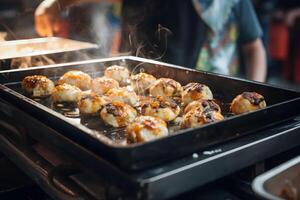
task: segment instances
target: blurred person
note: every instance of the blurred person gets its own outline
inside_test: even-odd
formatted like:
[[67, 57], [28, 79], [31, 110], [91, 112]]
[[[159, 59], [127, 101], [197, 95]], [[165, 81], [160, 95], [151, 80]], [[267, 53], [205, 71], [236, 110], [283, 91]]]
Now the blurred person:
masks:
[[[262, 32], [257, 19], [250, 0], [191, 0], [187, 1], [175, 0], [166, 0], [162, 1], [156, 0], [123, 0], [122, 3], [120, 52], [130, 52], [136, 55], [151, 58], [157, 58], [167, 62], [203, 70], [236, 76], [238, 72], [239, 63], [237, 57], [240, 48], [245, 61], [246, 71], [247, 78], [258, 81], [265, 81], [266, 75], [266, 66], [265, 51], [261, 40]], [[42, 36], [47, 36], [52, 35], [56, 32], [55, 19], [60, 11], [74, 5], [92, 2], [102, 2], [115, 3], [119, 0], [44, 0], [36, 10], [36, 30]]]

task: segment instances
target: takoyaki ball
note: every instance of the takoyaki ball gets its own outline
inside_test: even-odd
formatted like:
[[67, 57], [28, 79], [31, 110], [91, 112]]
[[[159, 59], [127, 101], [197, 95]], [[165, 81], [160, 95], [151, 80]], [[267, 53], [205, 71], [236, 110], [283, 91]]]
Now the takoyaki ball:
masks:
[[113, 103], [106, 104], [101, 111], [100, 114], [101, 119], [107, 124], [108, 124], [114, 127], [123, 127], [133, 122], [137, 115], [137, 111], [134, 108], [129, 105], [122, 102], [111, 102]]
[[125, 67], [116, 65], [114, 65], [107, 68], [106, 69], [104, 73], [104, 74], [106, 77], [111, 78], [117, 81], [118, 81], [121, 86], [125, 86], [127, 83], [129, 79], [130, 74], [129, 70]]
[[115, 88], [119, 88], [119, 83], [115, 80], [111, 78], [105, 77], [97, 77], [99, 78], [95, 78], [92, 82], [91, 88], [94, 93], [102, 95], [106, 94], [110, 89]]
[[190, 83], [183, 87], [182, 97], [182, 101], [183, 105], [186, 105], [191, 102], [196, 100], [203, 99], [209, 100], [213, 99], [213, 95], [209, 87], [203, 84], [197, 83]]
[[78, 107], [81, 114], [86, 115], [90, 115], [94, 116], [95, 115], [102, 109], [102, 107], [108, 103], [107, 99], [103, 96], [101, 96], [94, 94], [90, 94], [90, 95], [82, 97], [80, 101], [78, 103]]
[[224, 118], [221, 113], [214, 111], [208, 110], [203, 112], [202, 113], [201, 108], [197, 108], [190, 111], [186, 114], [184, 115], [181, 123], [181, 127], [184, 128], [193, 128], [200, 127], [206, 124], [223, 120]]
[[261, 95], [255, 92], [243, 92], [243, 93], [234, 98], [231, 104], [230, 109], [232, 113], [236, 114], [240, 114], [253, 111], [264, 108], [266, 107], [266, 103], [264, 97]]
[[186, 106], [184, 110], [184, 114], [185, 114], [192, 110], [196, 108], [200, 108], [202, 111], [202, 112], [206, 110], [213, 110], [217, 112], [221, 113], [221, 109], [219, 105], [213, 100], [196, 100], [198, 101], [193, 101]]
[[157, 96], [176, 97], [181, 96], [181, 94], [183, 90], [181, 84], [172, 79], [168, 78], [162, 78], [158, 79], [150, 86], [149, 91], [150, 95], [155, 97]]
[[145, 142], [153, 140], [159, 138], [164, 137], [168, 135], [168, 131], [166, 123], [162, 120], [161, 119], [149, 116], [140, 116], [135, 119], [132, 123], [127, 126], [126, 130], [128, 143], [132, 143]]
[[70, 71], [66, 72], [63, 76], [62, 75], [58, 81], [58, 84], [62, 84], [66, 83], [77, 87], [82, 90], [89, 90], [91, 86], [92, 78], [88, 74], [78, 70], [72, 70], [74, 71]]
[[28, 76], [23, 79], [22, 83], [22, 87], [25, 91], [27, 93], [33, 97], [37, 97], [40, 98], [45, 97], [51, 95], [52, 92], [54, 88], [54, 84], [51, 80], [44, 76], [38, 75], [34, 75], [32, 76]]
[[125, 88], [114, 88], [110, 90], [105, 94], [111, 99], [112, 102], [116, 102], [120, 101], [123, 102], [132, 106], [137, 106], [138, 102], [138, 97], [134, 91], [130, 91]]
[[150, 85], [157, 80], [156, 79], [154, 76], [153, 76], [149, 74], [145, 73], [138, 73], [140, 74], [132, 75], [130, 79], [131, 81], [131, 85], [134, 91], [138, 94], [145, 94], [146, 90], [149, 89]]
[[81, 99], [82, 93], [82, 91], [77, 87], [69, 84], [65, 84], [65, 83], [61, 85], [57, 85], [54, 89], [51, 96], [53, 101], [58, 103], [65, 102], [73, 103], [77, 102]]
[[178, 116], [180, 112], [180, 108], [174, 100], [168, 97], [165, 97], [159, 96], [157, 97], [150, 97], [142, 101], [141, 102], [141, 114], [150, 116], [157, 117], [167, 122], [173, 120]]

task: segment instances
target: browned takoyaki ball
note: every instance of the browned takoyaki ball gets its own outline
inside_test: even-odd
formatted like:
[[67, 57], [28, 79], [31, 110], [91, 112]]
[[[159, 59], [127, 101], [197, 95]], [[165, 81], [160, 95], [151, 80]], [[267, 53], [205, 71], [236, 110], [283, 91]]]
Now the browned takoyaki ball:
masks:
[[102, 95], [106, 94], [109, 90], [115, 88], [119, 88], [119, 83], [115, 80], [111, 78], [105, 77], [97, 77], [99, 78], [95, 78], [92, 82], [91, 88], [93, 92], [97, 94]]
[[137, 111], [132, 107], [129, 105], [122, 102], [111, 102], [113, 103], [106, 104], [103, 108], [100, 113], [100, 116], [105, 123], [114, 127], [122, 127], [126, 126], [131, 123], [135, 119], [137, 115]]
[[182, 101], [183, 105], [187, 105], [189, 103], [193, 101], [202, 99], [209, 100], [213, 99], [213, 95], [209, 87], [203, 84], [197, 83], [190, 83], [183, 87], [182, 97]]
[[138, 103], [138, 97], [134, 91], [130, 91], [126, 89], [128, 88], [114, 88], [110, 90], [105, 94], [111, 99], [112, 102], [120, 101], [135, 107]]
[[240, 114], [253, 111], [264, 108], [266, 107], [266, 103], [264, 97], [261, 95], [255, 92], [243, 92], [243, 93], [234, 98], [231, 104], [230, 109], [232, 113], [236, 114]]
[[202, 111], [209, 110], [213, 110], [217, 112], [221, 113], [221, 109], [219, 105], [213, 100], [195, 100], [197, 101], [193, 101], [186, 106], [184, 110], [184, 114], [185, 114], [190, 111], [196, 108], [200, 108]]
[[109, 78], [111, 78], [117, 81], [118, 81], [121, 86], [127, 85], [129, 78], [130, 74], [129, 70], [125, 67], [116, 65], [114, 65], [109, 67], [104, 71], [104, 75]]
[[54, 84], [51, 80], [44, 76], [38, 75], [32, 75], [34, 76], [29, 76], [25, 77], [22, 81], [22, 87], [25, 91], [27, 93], [33, 97], [45, 97], [51, 95], [52, 92], [54, 88]]
[[82, 91], [77, 87], [72, 85], [67, 84], [63, 84], [61, 85], [57, 85], [54, 89], [51, 96], [53, 101], [56, 102], [66, 102], [75, 103], [79, 101], [80, 100], [82, 95]]
[[78, 107], [81, 114], [86, 115], [97, 115], [98, 113], [102, 108], [102, 107], [108, 103], [109, 103], [107, 97], [103, 96], [101, 96], [94, 94], [90, 94], [81, 98], [81, 99], [78, 103]]
[[78, 70], [67, 71], [63, 76], [61, 76], [57, 83], [60, 84], [64, 84], [64, 83], [75, 86], [82, 90], [89, 90], [91, 86], [92, 78], [88, 74]]
[[184, 115], [182, 120], [181, 123], [181, 127], [184, 128], [193, 128], [200, 127], [206, 124], [223, 120], [224, 118], [221, 113], [215, 111], [209, 110], [202, 112], [201, 108], [197, 108], [190, 111], [186, 114]]
[[150, 86], [149, 91], [150, 95], [156, 97], [156, 96], [175, 97], [181, 96], [182, 90], [183, 90], [181, 84], [174, 80], [169, 78], [162, 78], [158, 79]]
[[127, 137], [127, 141], [130, 143], [146, 142], [152, 140], [159, 138], [164, 137], [168, 135], [168, 131], [167, 124], [162, 120], [161, 119], [149, 116], [141, 116], [136, 118], [133, 122], [128, 125], [126, 129]]
[[140, 73], [138, 74], [132, 75], [130, 79], [131, 83], [131, 85], [134, 91], [138, 94], [145, 94], [146, 90], [148, 90], [151, 84], [156, 81], [156, 78], [150, 74], [144, 73]]
[[146, 115], [160, 118], [161, 119], [168, 122], [173, 120], [178, 116], [180, 112], [180, 108], [174, 100], [168, 97], [165, 97], [159, 96], [157, 97], [152, 97], [146, 98], [141, 101], [141, 111], [142, 115]]

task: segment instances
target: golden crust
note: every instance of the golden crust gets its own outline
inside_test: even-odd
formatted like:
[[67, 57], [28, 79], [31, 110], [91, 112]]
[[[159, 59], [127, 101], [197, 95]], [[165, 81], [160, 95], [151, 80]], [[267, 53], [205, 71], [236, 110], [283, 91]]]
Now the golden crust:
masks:
[[174, 100], [170, 98], [166, 97], [159, 96], [157, 97], [153, 97], [145, 98], [145, 99], [141, 101], [141, 111], [142, 115], [147, 115], [160, 118], [161, 119], [165, 121], [171, 121], [175, 119], [179, 114], [180, 112], [180, 108]]
[[54, 83], [49, 79], [45, 76], [39, 75], [34, 75], [32, 76], [28, 76], [23, 79], [21, 84], [22, 86], [22, 87], [25, 91], [26, 92], [34, 97], [45, 97], [51, 95], [52, 92], [54, 88]]
[[82, 93], [82, 92], [78, 87], [71, 85], [67, 84], [63, 84], [61, 85], [57, 85], [54, 89], [51, 96], [53, 101], [56, 102], [77, 102], [81, 99]]
[[103, 106], [109, 103], [105, 97], [102, 97], [98, 95], [94, 94], [90, 94], [90, 95], [85, 96], [81, 98], [81, 99], [78, 103], [78, 107], [81, 114], [88, 115], [95, 115], [100, 111]]
[[161, 119], [149, 116], [140, 116], [135, 119], [132, 123], [128, 125], [126, 129], [127, 137], [127, 141], [130, 143], [144, 142], [148, 141], [162, 137], [167, 136], [168, 134], [167, 124], [162, 120]]
[[193, 128], [200, 127], [206, 124], [223, 120], [224, 118], [222, 114], [218, 112], [210, 110], [205, 110], [207, 111], [202, 112], [201, 108], [197, 108], [190, 111], [186, 114], [184, 115], [182, 120], [181, 123], [181, 127], [184, 128]]
[[162, 78], [158, 79], [150, 86], [149, 91], [150, 95], [155, 97], [157, 96], [176, 97], [181, 96], [181, 94], [183, 90], [181, 84], [174, 80], [169, 78]]
[[182, 97], [182, 101], [183, 105], [186, 105], [191, 102], [197, 100], [203, 99], [207, 100], [211, 100], [213, 99], [213, 95], [211, 91], [208, 86], [204, 85], [205, 84], [196, 83], [192, 82], [194, 83], [190, 83], [183, 87]]
[[130, 72], [129, 71], [126, 67], [115, 65], [108, 67], [104, 72], [104, 76], [110, 78], [114, 79], [114, 80], [118, 81], [121, 86], [125, 86], [127, 83], [129, 79]]
[[125, 88], [112, 88], [114, 89], [110, 89], [106, 94], [111, 100], [112, 102], [116, 102], [120, 101], [128, 104], [132, 106], [137, 106], [138, 102], [138, 97], [134, 91], [129, 91]]
[[221, 109], [219, 105], [213, 100], [196, 100], [198, 101], [193, 101], [188, 104], [185, 108], [184, 110], [184, 114], [185, 114], [192, 110], [196, 108], [197, 108], [201, 107], [199, 108], [203, 111], [202, 112], [206, 110], [213, 110], [217, 112], [221, 113]]
[[99, 78], [95, 78], [92, 82], [92, 86], [91, 88], [94, 93], [102, 95], [106, 94], [110, 89], [115, 88], [119, 88], [119, 83], [115, 80], [111, 78], [105, 77], [97, 77]]
[[139, 94], [145, 94], [146, 90], [148, 90], [152, 83], [156, 81], [156, 78], [150, 74], [144, 73], [140, 73], [138, 74], [132, 75], [130, 79], [131, 81], [131, 85], [134, 91]]
[[104, 122], [114, 127], [122, 127], [126, 126], [134, 120], [137, 115], [137, 111], [129, 105], [122, 102], [111, 102], [113, 103], [106, 104], [103, 108], [100, 113], [100, 116]]
[[88, 74], [78, 70], [67, 71], [62, 77], [61, 76], [57, 83], [60, 85], [66, 83], [77, 87], [82, 90], [86, 90], [90, 89], [91, 85], [92, 79]]

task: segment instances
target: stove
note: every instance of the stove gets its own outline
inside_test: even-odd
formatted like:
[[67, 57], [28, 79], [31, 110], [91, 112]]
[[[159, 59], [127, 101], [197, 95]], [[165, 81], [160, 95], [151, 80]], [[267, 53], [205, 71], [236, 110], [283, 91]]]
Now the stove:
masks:
[[[299, 147], [300, 135], [300, 116], [280, 124], [272, 126], [258, 132], [215, 146], [203, 150], [164, 164], [144, 170], [138, 171], [125, 171], [98, 157], [97, 162], [93, 163], [93, 169], [89, 168], [84, 165], [93, 160], [88, 157], [96, 157], [92, 153], [83, 148], [79, 150], [72, 155], [63, 151], [63, 149], [52, 145], [61, 135], [50, 134], [48, 139], [49, 143], [41, 143], [37, 140], [39, 131], [35, 127], [39, 127], [43, 130], [46, 130], [40, 126], [46, 126], [33, 118], [30, 122], [34, 130], [26, 130], [13, 125], [7, 122], [4, 115], [1, 115], [0, 120], [1, 133], [0, 138], [0, 151], [28, 175], [44, 191], [54, 199], [155, 199], [180, 198], [183, 194], [188, 196], [195, 193], [188, 192], [199, 188], [195, 191], [211, 191], [211, 195], [216, 195], [216, 190], [224, 190], [223, 186], [228, 185], [228, 181], [224, 183], [223, 180], [230, 176], [236, 177], [237, 172], [250, 166], [254, 166], [249, 174], [255, 175], [264, 171], [264, 164], [259, 171], [258, 163], [262, 163], [267, 159], [296, 148]], [[9, 103], [1, 100], [1, 106], [9, 106]], [[77, 145], [66, 139], [66, 145]], [[88, 160], [79, 160], [83, 157], [78, 154], [84, 154]], [[230, 182], [233, 186], [234, 181], [230, 178]], [[214, 190], [209, 187], [212, 183]], [[221, 189], [215, 186], [222, 185]], [[226, 189], [225, 196], [229, 195]], [[207, 187], [211, 189], [200, 189]], [[239, 190], [236, 186], [234, 190]], [[22, 113], [21, 109], [17, 112]], [[90, 162], [87, 166], [91, 166]]]

